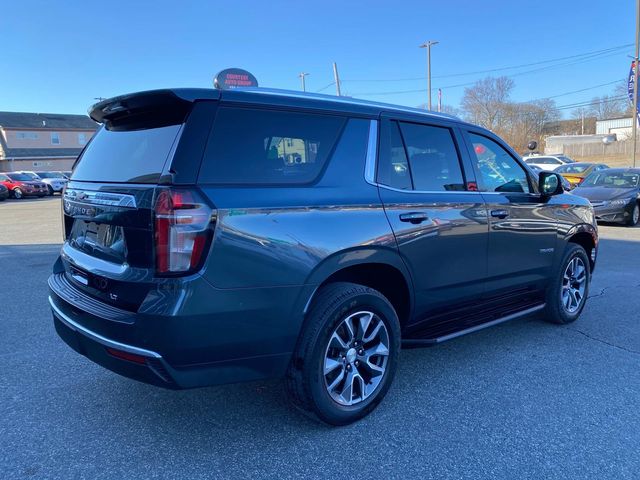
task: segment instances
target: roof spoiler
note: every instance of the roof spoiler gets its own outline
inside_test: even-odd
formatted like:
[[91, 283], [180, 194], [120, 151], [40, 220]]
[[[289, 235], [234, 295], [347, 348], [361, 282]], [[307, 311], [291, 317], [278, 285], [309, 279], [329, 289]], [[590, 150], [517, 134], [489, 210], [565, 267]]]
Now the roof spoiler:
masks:
[[185, 89], [164, 89], [139, 92], [113, 97], [99, 102], [90, 107], [88, 112], [90, 117], [96, 122], [105, 124], [108, 129], [124, 125], [137, 124], [152, 121], [156, 126], [182, 123], [191, 109], [193, 103], [197, 100], [218, 100], [221, 92], [214, 90], [207, 91], [207, 95], [203, 95], [201, 90], [197, 96], [193, 95], [193, 90]]

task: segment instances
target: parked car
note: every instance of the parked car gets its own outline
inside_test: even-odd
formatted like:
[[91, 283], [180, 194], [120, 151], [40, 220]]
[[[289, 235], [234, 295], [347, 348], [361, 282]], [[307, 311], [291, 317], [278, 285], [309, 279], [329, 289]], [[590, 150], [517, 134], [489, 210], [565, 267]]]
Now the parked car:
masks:
[[46, 184], [48, 189], [49, 195], [53, 195], [55, 193], [61, 193], [68, 180], [61, 172], [35, 172], [41, 181]]
[[45, 197], [48, 193], [46, 185], [42, 182], [33, 180], [30, 175], [14, 172], [10, 172], [8, 173], [0, 173], [0, 183], [4, 185], [9, 191], [11, 197], [18, 199], [29, 196]]
[[524, 161], [528, 164], [537, 166], [543, 170], [548, 171], [553, 171], [557, 168], [563, 165], [568, 164], [575, 163], [575, 160], [563, 155], [533, 155], [523, 157]]
[[572, 189], [582, 183], [588, 175], [595, 171], [600, 171], [609, 168], [606, 164], [582, 163], [572, 163], [563, 165], [554, 170], [557, 173], [563, 176], [570, 184]]
[[640, 221], [640, 169], [622, 168], [600, 170], [591, 174], [572, 192], [577, 195], [589, 199], [594, 208], [597, 219], [603, 221], [621, 223], [631, 226], [637, 225]]
[[427, 346], [538, 311], [549, 321], [563, 325], [577, 320], [585, 304], [598, 246], [597, 227], [589, 200], [563, 192], [560, 175], [547, 171], [535, 176], [507, 144], [489, 131], [444, 114], [330, 96], [261, 89], [232, 90], [180, 89], [144, 92], [103, 100], [90, 110], [91, 118], [103, 125], [81, 155], [63, 197], [65, 242], [49, 279], [50, 301], [57, 333], [71, 347], [111, 371], [155, 385], [176, 389], [285, 376], [288, 396], [296, 405], [332, 425], [348, 424], [370, 413], [385, 395], [395, 375], [401, 345]]
[[3, 201], [9, 198], [10, 194], [8, 188], [3, 185], [5, 184], [0, 183], [0, 201]]

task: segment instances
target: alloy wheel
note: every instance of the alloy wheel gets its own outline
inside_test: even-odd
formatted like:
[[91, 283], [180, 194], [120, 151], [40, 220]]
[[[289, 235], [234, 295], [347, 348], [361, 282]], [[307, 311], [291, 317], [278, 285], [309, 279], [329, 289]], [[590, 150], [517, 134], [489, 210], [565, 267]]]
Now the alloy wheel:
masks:
[[561, 297], [562, 305], [568, 313], [575, 313], [581, 306], [584, 301], [587, 282], [587, 268], [581, 257], [574, 257], [569, 262], [564, 271], [561, 292]]
[[323, 365], [323, 375], [326, 389], [332, 399], [342, 405], [351, 406], [359, 403], [370, 397], [380, 385], [387, 369], [389, 350], [389, 334], [383, 320], [377, 315], [369, 311], [359, 311], [348, 316], [339, 324], [330, 337], [325, 353]]

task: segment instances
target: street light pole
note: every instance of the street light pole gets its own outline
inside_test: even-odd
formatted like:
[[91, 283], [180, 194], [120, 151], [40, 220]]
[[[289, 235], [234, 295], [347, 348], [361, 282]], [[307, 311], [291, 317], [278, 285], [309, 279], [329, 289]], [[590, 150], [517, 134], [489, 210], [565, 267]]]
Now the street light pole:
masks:
[[299, 76], [301, 80], [302, 90], [304, 92], [306, 92], [305, 77], [310, 74], [308, 73], [302, 72], [297, 76]]
[[427, 48], [427, 78], [428, 100], [428, 109], [432, 110], [431, 84], [431, 46], [438, 44], [440, 42], [430, 40], [420, 45], [419, 44], [419, 48]]
[[638, 73], [639, 69], [638, 65], [639, 61], [640, 39], [640, 0], [636, 0], [636, 32], [635, 45], [634, 68], [634, 79], [633, 102], [633, 120], [632, 125], [633, 153], [632, 158], [634, 169], [636, 166], [637, 135], [638, 121]]

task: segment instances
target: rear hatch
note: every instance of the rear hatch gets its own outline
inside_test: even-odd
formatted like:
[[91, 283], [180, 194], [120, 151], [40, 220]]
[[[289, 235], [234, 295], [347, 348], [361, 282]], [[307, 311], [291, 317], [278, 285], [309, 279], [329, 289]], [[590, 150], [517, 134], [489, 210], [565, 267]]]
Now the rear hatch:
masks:
[[201, 124], [211, 120], [215, 102], [182, 98], [173, 91], [156, 91], [115, 98], [97, 104], [91, 112], [91, 117], [104, 124], [87, 145], [79, 158], [63, 195], [63, 210], [65, 241], [61, 255], [64, 271], [59, 273], [60, 281], [68, 282], [85, 293], [121, 309], [136, 311], [148, 293], [161, 279], [194, 273], [201, 265], [202, 254], [210, 240], [212, 206], [202, 202], [202, 197], [190, 184], [195, 180], [194, 161], [199, 143], [204, 148], [208, 127]]

